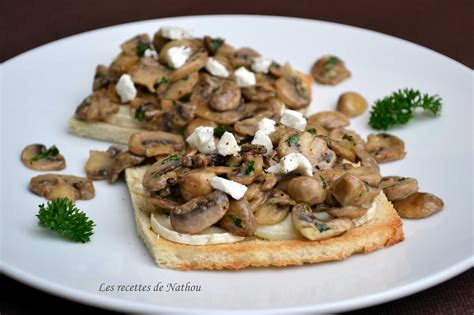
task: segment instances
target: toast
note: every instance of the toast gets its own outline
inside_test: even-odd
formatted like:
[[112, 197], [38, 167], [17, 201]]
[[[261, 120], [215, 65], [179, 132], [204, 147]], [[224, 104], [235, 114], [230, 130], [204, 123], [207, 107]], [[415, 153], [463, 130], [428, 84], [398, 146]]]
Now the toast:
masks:
[[142, 239], [157, 265], [161, 267], [184, 270], [209, 269], [231, 269], [235, 270], [250, 267], [266, 267], [273, 266], [280, 267], [344, 259], [356, 253], [368, 253], [378, 249], [398, 243], [404, 239], [402, 222], [392, 205], [382, 192], [375, 200], [377, 207], [377, 214], [371, 221], [342, 235], [321, 241], [299, 240], [273, 241], [266, 240], [253, 236], [236, 243], [200, 246], [179, 244], [162, 238], [152, 230], [150, 222], [150, 213], [144, 210], [144, 197], [140, 192], [142, 179], [144, 172], [144, 167], [139, 168], [130, 168], [126, 170], [126, 179], [133, 206], [138, 236]]
[[68, 129], [70, 133], [78, 136], [111, 142], [122, 144], [128, 144], [129, 139], [133, 134], [142, 130], [138, 128], [132, 128], [115, 125], [107, 122], [89, 122], [81, 121], [75, 118], [71, 118], [69, 122]]

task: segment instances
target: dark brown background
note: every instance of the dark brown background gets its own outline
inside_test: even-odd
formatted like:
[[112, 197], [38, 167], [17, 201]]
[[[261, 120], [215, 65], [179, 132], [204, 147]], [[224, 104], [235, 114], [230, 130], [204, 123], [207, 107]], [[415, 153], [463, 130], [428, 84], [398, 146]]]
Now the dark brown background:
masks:
[[[102, 1], [98, 0], [52, 1], [37, 0], [23, 1], [1, 0], [0, 5], [0, 28], [2, 33], [0, 47], [0, 61], [4, 61], [22, 52], [57, 39], [82, 32], [116, 24], [140, 20], [174, 16], [212, 14], [256, 14], [290, 16], [323, 20], [352, 25], [377, 31], [409, 40], [442, 53], [472, 68], [474, 67], [473, 35], [473, 1], [446, 1], [412, 0], [394, 1], [370, 0], [348, 1], [337, 0], [327, 1], [278, 0], [254, 1], [169, 0], [163, 1]], [[472, 269], [459, 276], [433, 288], [400, 300], [354, 312], [354, 314], [474, 314], [473, 290], [474, 272]], [[48, 313], [54, 310], [71, 310], [88, 313], [97, 313], [102, 310], [73, 303], [30, 288], [2, 275], [1, 314]]]

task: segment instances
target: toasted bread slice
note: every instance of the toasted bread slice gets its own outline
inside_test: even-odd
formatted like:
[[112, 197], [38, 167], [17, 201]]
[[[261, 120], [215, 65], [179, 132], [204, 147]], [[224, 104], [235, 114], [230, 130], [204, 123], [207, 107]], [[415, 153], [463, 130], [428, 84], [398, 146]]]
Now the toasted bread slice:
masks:
[[71, 118], [69, 122], [68, 131], [73, 134], [84, 137], [100, 140], [122, 144], [128, 144], [129, 139], [131, 135], [142, 130], [138, 128], [132, 128], [120, 126], [105, 122], [86, 122]]
[[134, 210], [137, 232], [155, 261], [160, 267], [184, 270], [197, 269], [240, 269], [250, 267], [285, 266], [344, 259], [356, 253], [366, 253], [401, 242], [404, 238], [401, 220], [392, 205], [382, 193], [376, 198], [377, 214], [371, 221], [340, 236], [321, 241], [300, 240], [270, 241], [252, 237], [236, 243], [201, 246], [185, 245], [169, 241], [161, 237], [153, 231], [150, 222], [150, 213], [145, 210], [144, 195], [140, 193], [142, 179], [144, 172], [143, 168], [126, 169], [126, 178]]

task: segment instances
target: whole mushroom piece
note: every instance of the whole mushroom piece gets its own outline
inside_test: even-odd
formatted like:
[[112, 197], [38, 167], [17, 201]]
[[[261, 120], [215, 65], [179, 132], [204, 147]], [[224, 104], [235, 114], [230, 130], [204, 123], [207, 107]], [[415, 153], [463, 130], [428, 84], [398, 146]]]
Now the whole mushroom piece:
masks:
[[240, 200], [231, 200], [227, 211], [224, 217], [219, 221], [219, 225], [230, 232], [235, 235], [242, 236], [251, 236], [255, 231], [257, 227], [257, 223], [254, 215], [251, 209], [250, 205], [246, 199], [242, 199]]
[[322, 57], [315, 62], [311, 70], [311, 74], [316, 81], [322, 84], [326, 84], [333, 85], [337, 84], [350, 77], [351, 73], [346, 67], [343, 61], [339, 58], [335, 56], [328, 55]]
[[390, 176], [386, 177], [383, 177], [381, 183], [379, 184], [379, 188], [383, 189], [384, 194], [386, 195], [388, 200], [395, 201], [406, 198], [412, 194], [417, 192], [419, 188], [417, 180], [413, 178], [408, 178], [396, 176]]
[[48, 149], [42, 144], [31, 144], [24, 148], [21, 154], [21, 160], [23, 164], [27, 167], [31, 169], [40, 171], [57, 170], [63, 170], [66, 166], [64, 156], [62, 156], [56, 146], [53, 146]]
[[92, 182], [88, 179], [80, 177], [68, 175], [50, 174], [34, 176], [30, 181], [29, 190], [38, 195], [43, 196], [49, 200], [53, 200], [59, 198], [65, 198], [65, 197], [74, 202], [78, 199], [86, 200], [91, 199], [95, 196], [95, 190]]
[[315, 205], [321, 203], [326, 199], [327, 191], [327, 185], [322, 178], [318, 179], [312, 177], [304, 176], [299, 176], [301, 177], [296, 177], [289, 181], [287, 188], [287, 192], [292, 199], [299, 203], [306, 203], [310, 205]]
[[292, 74], [290, 75], [286, 75], [281, 77], [276, 81], [275, 85], [278, 98], [282, 100], [289, 108], [294, 109], [300, 109], [308, 106], [311, 100], [311, 81], [303, 75], [299, 74]]
[[377, 162], [381, 163], [393, 161], [403, 159], [406, 155], [404, 142], [399, 138], [393, 135], [385, 133], [381, 133], [377, 134], [372, 134], [368, 135], [367, 140], [368, 138], [365, 148], [375, 159]]
[[444, 202], [438, 197], [432, 194], [423, 192], [416, 192], [408, 197], [394, 202], [393, 204], [398, 213], [401, 217], [413, 219], [423, 218], [429, 216], [442, 210], [444, 206]]
[[149, 157], [161, 155], [171, 154], [175, 152], [180, 151], [184, 148], [184, 141], [182, 136], [170, 133], [159, 131], [144, 131], [133, 134], [130, 138], [129, 141], [129, 148], [130, 152], [139, 155]]

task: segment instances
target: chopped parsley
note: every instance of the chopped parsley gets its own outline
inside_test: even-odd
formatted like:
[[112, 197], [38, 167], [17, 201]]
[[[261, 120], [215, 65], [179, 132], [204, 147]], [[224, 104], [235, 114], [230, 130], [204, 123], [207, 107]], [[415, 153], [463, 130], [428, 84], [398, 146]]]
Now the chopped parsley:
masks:
[[314, 128], [309, 128], [311, 129], [307, 129], [306, 132], [310, 133], [311, 135], [315, 135], [317, 134], [317, 130]]
[[174, 161], [178, 161], [180, 160], [180, 156], [178, 155], [172, 155], [167, 157], [161, 161], [161, 164], [163, 164]]
[[323, 232], [331, 229], [327, 224], [321, 223], [316, 222], [315, 225], [318, 230], [318, 231], [322, 233]]
[[134, 118], [140, 121], [144, 121], [148, 119], [147, 115], [146, 114], [145, 106], [144, 105], [140, 105], [136, 110], [135, 113]]
[[54, 145], [48, 149], [32, 158], [32, 161], [36, 161], [47, 158], [51, 156], [55, 156], [59, 154], [59, 152], [58, 148]]
[[161, 77], [159, 81], [158, 80], [156, 84], [159, 84], [157, 85], [164, 83], [168, 83], [169, 81], [167, 77]]
[[255, 171], [255, 162], [252, 160], [248, 162], [247, 165], [245, 172], [246, 175], [250, 175], [251, 174]]
[[234, 213], [229, 213], [228, 216], [233, 222], [235, 226], [239, 227], [240, 228], [244, 228], [244, 224], [241, 218], [237, 217]]
[[150, 49], [151, 47], [149, 43], [144, 43], [140, 42], [137, 46], [136, 48], [136, 52], [138, 56], [142, 57], [147, 49]]
[[180, 79], [185, 81], [189, 79], [189, 75], [185, 75], [187, 76], [184, 76]]
[[229, 126], [224, 124], [225, 125], [219, 125], [218, 127], [214, 128], [214, 136], [221, 138], [223, 134], [228, 130]]
[[329, 72], [334, 66], [340, 63], [341, 63], [341, 61], [338, 57], [334, 56], [330, 56], [326, 61], [324, 64], [324, 70], [325, 72]]
[[296, 145], [297, 145], [300, 139], [299, 135], [297, 134], [290, 136], [287, 140], [287, 142], [289, 146]]
[[348, 134], [344, 134], [342, 137], [342, 139], [346, 140], [350, 142], [354, 145], [356, 145], [356, 143], [353, 137], [354, 136], [352, 136]]
[[220, 38], [210, 39], [210, 47], [213, 54], [216, 54], [222, 45], [223, 45], [224, 41], [224, 40]]

